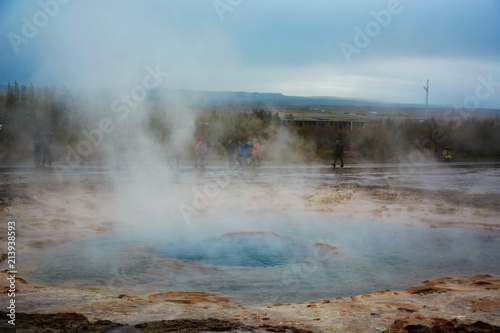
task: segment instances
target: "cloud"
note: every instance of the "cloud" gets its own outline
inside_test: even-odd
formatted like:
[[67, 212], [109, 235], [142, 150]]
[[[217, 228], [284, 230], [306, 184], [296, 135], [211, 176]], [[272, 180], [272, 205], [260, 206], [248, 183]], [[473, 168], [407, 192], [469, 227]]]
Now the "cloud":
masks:
[[58, 22], [51, 27], [43, 42], [36, 60], [42, 72], [36, 73], [41, 81], [51, 76], [70, 85], [92, 86], [100, 88], [133, 85], [144, 75], [145, 67], [158, 65], [173, 74], [172, 78], [181, 82], [188, 80], [195, 84], [200, 78], [209, 76], [214, 68], [223, 67], [222, 59], [227, 50], [224, 37], [209, 27], [202, 27], [181, 29], [169, 20], [182, 20], [177, 17], [177, 7], [159, 3], [127, 2], [93, 1], [89, 6], [87, 2], [73, 2]]
[[[287, 95], [308, 96], [331, 96], [370, 99], [395, 103], [412, 103], [423, 104], [425, 93], [422, 87], [427, 79], [430, 79], [430, 103], [446, 106], [450, 106], [455, 103], [460, 103], [468, 96], [473, 94], [478, 82], [479, 75], [485, 77], [491, 74], [495, 82], [500, 82], [500, 64], [493, 61], [488, 62], [465, 58], [459, 59], [453, 59], [441, 57], [397, 57], [393, 58], [380, 58], [360, 61], [350, 67], [336, 62], [297, 66], [254, 66], [235, 69], [239, 76], [228, 76], [218, 82], [226, 90], [236, 87], [243, 91], [280, 92]], [[499, 104], [500, 92], [500, 86], [490, 99], [481, 102], [483, 107], [494, 107]], [[209, 85], [204, 85], [202, 89], [215, 90]], [[240, 76], [245, 78], [244, 82], [240, 82]]]
[[[449, 105], [473, 90], [479, 76], [492, 74], [495, 80], [500, 80], [498, 56], [500, 49], [498, 41], [500, 4], [493, 0], [484, 0], [479, 7], [475, 1], [418, 1], [400, 0], [398, 9], [385, 24], [381, 24], [366, 46], [359, 47], [349, 63], [339, 45], [344, 42], [355, 46], [356, 27], [362, 31], [397, 0], [335, 1], [253, 1], [231, 2], [231, 10], [225, 11], [222, 20], [212, 1], [103, 1], [72, 1], [60, 6], [57, 14], [26, 44], [20, 45], [20, 52], [15, 55], [6, 37], [2, 41], [0, 83], [16, 80], [26, 83], [62, 85], [79, 88], [104, 88], [127, 92], [145, 76], [145, 68], [158, 65], [171, 74], [164, 84], [168, 87], [207, 90], [237, 90], [286, 93], [291, 95], [355, 97], [400, 102], [421, 103], [422, 97], [421, 86], [428, 77], [431, 81], [431, 102]], [[23, 16], [31, 19], [40, 8], [36, 2], [18, 2], [2, 7], [2, 31], [21, 33]], [[497, 95], [484, 103], [490, 106], [500, 107]]]

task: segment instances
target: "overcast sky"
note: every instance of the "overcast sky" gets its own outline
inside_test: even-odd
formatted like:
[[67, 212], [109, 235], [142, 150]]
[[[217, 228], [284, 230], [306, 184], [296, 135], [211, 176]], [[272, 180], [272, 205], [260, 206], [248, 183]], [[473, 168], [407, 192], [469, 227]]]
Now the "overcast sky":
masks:
[[500, 108], [500, 0], [308, 0], [157, 0], [153, 1], [105, 0], [0, 0], [0, 84], [16, 81], [26, 84], [65, 86], [72, 89], [104, 87], [126, 92], [142, 82], [148, 67], [170, 73], [162, 82], [163, 87], [218, 91], [280, 92], [287, 95], [352, 97], [404, 103], [425, 103], [423, 84], [430, 79], [429, 103], [450, 106], [454, 104], [477, 103], [482, 107]]

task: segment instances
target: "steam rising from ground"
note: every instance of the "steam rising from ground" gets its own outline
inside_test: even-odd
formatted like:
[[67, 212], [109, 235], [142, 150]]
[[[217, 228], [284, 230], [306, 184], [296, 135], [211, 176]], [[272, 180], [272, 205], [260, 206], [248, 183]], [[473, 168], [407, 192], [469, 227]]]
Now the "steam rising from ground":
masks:
[[271, 163], [275, 162], [282, 163], [295, 163], [308, 164], [316, 158], [315, 153], [316, 149], [314, 141], [299, 137], [294, 131], [284, 127], [282, 127], [277, 129], [270, 141], [264, 143], [265, 150], [264, 152], [265, 156], [271, 160]]
[[[169, 93], [167, 88], [209, 89], [213, 82], [231, 82], [239, 63], [231, 41], [222, 29], [214, 28], [213, 22], [220, 23], [211, 3], [181, 2], [172, 1], [149, 4], [129, 1], [126, 6], [118, 6], [116, 2], [73, 2], [61, 8], [58, 14], [28, 46], [38, 47], [44, 45], [34, 67], [33, 82], [42, 82], [50, 77], [68, 87], [78, 111], [72, 114], [73, 122], [80, 128], [79, 135], [59, 150], [61, 163], [74, 162], [67, 159], [70, 153], [85, 164], [104, 162], [112, 168], [117, 199], [117, 214], [125, 219], [137, 221], [146, 216], [152, 217], [171, 216], [181, 202], [191, 203], [196, 194], [190, 193], [181, 199], [178, 195], [175, 170], [170, 167], [172, 146], [175, 141], [181, 152], [181, 164], [192, 165], [196, 131], [196, 118], [202, 110], [192, 105], [200, 104]], [[297, 135], [293, 130], [278, 126], [272, 128], [266, 137], [259, 137], [264, 163], [283, 162], [306, 163], [316, 157], [315, 139]], [[380, 138], [384, 134], [379, 132], [375, 135], [357, 138], [368, 152], [391, 145], [397, 148], [408, 143], [401, 138], [387, 137], [382, 145], [369, 146], [373, 137]], [[209, 158], [224, 158], [224, 142], [218, 141], [220, 133], [209, 133]], [[192, 22], [191, 29], [175, 29], [175, 24], [164, 24], [165, 21], [174, 23], [182, 21]], [[190, 16], [201, 8], [214, 15]], [[227, 206], [238, 206], [237, 197], [226, 202]], [[258, 133], [245, 133], [247, 141], [253, 139]], [[60, 45], [75, 45], [61, 49]], [[211, 131], [219, 130], [214, 126]]]

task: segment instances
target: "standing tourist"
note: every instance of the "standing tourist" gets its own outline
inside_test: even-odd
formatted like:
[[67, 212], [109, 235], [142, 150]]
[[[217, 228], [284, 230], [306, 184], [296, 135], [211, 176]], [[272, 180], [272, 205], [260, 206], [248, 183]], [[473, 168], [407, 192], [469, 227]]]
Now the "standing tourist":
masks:
[[344, 166], [343, 157], [344, 151], [344, 147], [341, 141], [340, 140], [336, 140], [334, 151], [334, 160], [333, 164], [332, 164], [335, 169], [337, 161], [338, 160], [340, 160], [341, 165], [340, 166], [342, 169]]
[[196, 146], [195, 151], [195, 167], [200, 168], [204, 167], [206, 151], [206, 148], [204, 142], [201, 140], [203, 139], [199, 139]]
[[253, 141], [252, 153], [251, 164], [254, 165], [260, 166], [260, 144], [256, 138]]

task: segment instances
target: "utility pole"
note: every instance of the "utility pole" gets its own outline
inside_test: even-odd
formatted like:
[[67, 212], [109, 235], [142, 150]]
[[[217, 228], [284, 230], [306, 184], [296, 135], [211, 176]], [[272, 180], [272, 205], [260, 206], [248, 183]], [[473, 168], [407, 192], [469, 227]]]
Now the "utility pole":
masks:
[[428, 103], [429, 87], [429, 79], [427, 79], [426, 86], [423, 87], [426, 92], [426, 104], [425, 115], [425, 119], [427, 122], [428, 114]]

